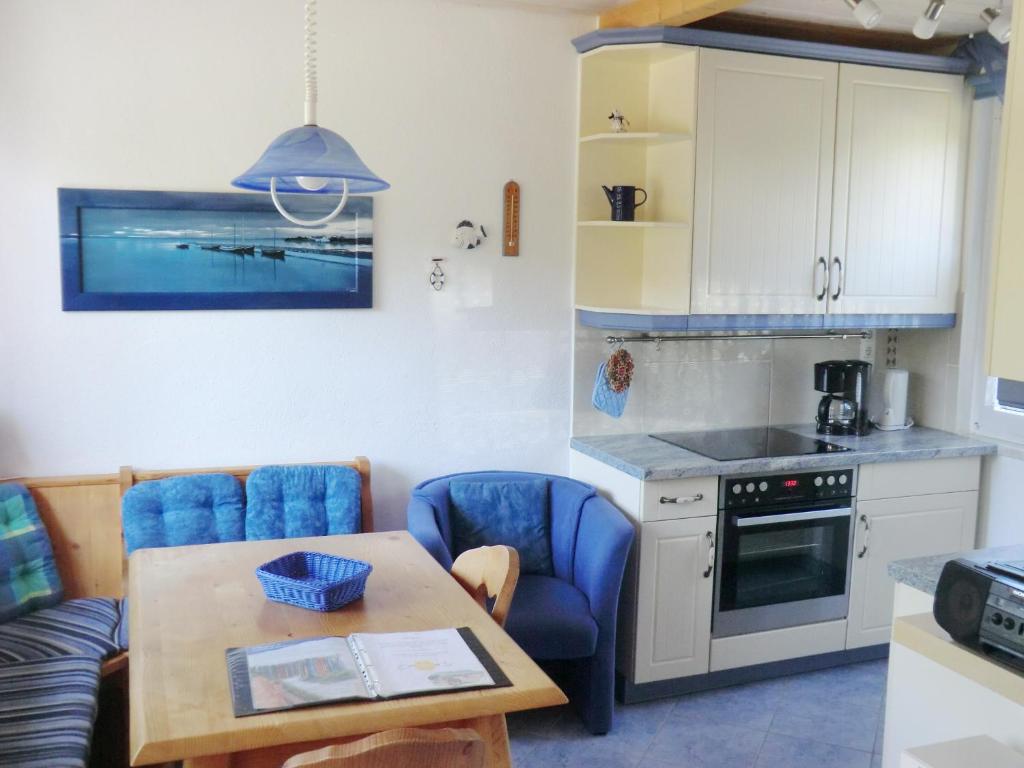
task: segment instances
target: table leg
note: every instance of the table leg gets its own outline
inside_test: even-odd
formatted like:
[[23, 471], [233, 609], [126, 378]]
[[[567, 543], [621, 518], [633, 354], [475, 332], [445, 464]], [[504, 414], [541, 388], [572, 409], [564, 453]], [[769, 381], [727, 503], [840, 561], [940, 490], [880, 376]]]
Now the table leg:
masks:
[[460, 723], [458, 727], [470, 728], [476, 731], [484, 741], [486, 746], [486, 759], [485, 764], [487, 768], [511, 768], [510, 746], [505, 715], [495, 715], [471, 719]]

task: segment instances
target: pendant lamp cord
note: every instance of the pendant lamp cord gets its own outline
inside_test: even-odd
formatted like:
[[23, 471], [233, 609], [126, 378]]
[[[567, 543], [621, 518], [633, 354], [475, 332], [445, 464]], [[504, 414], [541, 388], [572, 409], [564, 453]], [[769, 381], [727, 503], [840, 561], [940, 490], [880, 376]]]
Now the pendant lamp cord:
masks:
[[305, 0], [304, 25], [304, 69], [305, 91], [305, 125], [317, 125], [316, 113], [318, 92], [317, 77], [316, 42], [316, 0]]

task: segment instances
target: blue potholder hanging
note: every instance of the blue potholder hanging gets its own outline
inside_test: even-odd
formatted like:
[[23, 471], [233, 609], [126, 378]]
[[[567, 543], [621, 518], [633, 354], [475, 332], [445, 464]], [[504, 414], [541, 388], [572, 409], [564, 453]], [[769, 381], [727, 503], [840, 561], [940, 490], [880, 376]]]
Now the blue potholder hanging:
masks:
[[627, 388], [620, 392], [613, 391], [607, 377], [607, 362], [602, 362], [598, 368], [592, 396], [592, 402], [595, 408], [614, 418], [621, 417], [626, 406], [629, 389]]

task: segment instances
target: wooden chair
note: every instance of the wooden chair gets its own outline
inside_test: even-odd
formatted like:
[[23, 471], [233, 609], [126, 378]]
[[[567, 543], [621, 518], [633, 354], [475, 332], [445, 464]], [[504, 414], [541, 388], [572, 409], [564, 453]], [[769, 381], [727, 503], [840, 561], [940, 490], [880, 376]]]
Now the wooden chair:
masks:
[[503, 545], [479, 547], [462, 553], [452, 564], [451, 575], [485, 608], [487, 597], [495, 600], [490, 614], [500, 626], [504, 626], [518, 580], [520, 566], [518, 552], [514, 548]]
[[401, 728], [378, 733], [349, 744], [328, 747], [296, 755], [287, 760], [281, 768], [484, 768], [485, 743], [473, 729], [433, 729]]

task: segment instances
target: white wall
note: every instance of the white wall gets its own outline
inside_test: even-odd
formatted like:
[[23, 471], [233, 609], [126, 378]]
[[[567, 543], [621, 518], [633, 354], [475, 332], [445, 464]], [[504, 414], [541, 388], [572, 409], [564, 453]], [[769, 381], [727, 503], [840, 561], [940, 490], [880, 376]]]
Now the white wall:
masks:
[[[593, 27], [592, 17], [426, 0], [350, 0], [320, 3], [320, 123], [345, 134], [372, 168], [394, 185], [376, 201], [375, 307], [371, 310], [62, 313], [60, 306], [56, 190], [59, 185], [220, 192], [282, 131], [302, 122], [302, 5], [300, 0], [90, 0], [4, 0], [0, 5], [0, 372], [0, 475], [111, 472], [121, 464], [155, 468], [371, 457], [379, 527], [402, 527], [408, 489], [417, 481], [442, 472], [491, 467], [566, 470], [570, 388], [572, 171], [576, 58], [569, 39]], [[464, 216], [500, 231], [501, 187], [511, 177], [523, 186], [522, 257], [504, 260], [495, 237], [482, 252], [459, 253], [447, 247], [451, 228]], [[449, 288], [437, 294], [428, 286], [429, 259], [448, 256]]]

